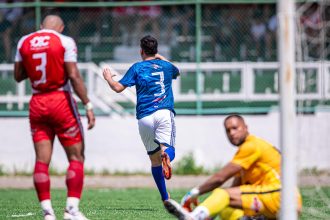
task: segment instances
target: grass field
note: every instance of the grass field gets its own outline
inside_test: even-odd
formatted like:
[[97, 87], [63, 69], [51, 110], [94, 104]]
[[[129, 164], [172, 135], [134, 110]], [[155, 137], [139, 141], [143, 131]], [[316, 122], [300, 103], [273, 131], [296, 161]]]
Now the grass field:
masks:
[[[87, 217], [93, 220], [96, 219], [112, 220], [121, 219], [139, 219], [143, 220], [152, 219], [175, 219], [165, 211], [161, 203], [160, 198], [156, 189], [85, 189], [81, 205], [81, 209]], [[42, 219], [42, 214], [33, 189], [0, 189], [0, 219]], [[319, 219], [330, 219], [330, 187], [318, 188], [311, 187], [302, 189], [304, 204], [304, 209], [303, 214], [300, 219], [308, 220]], [[61, 219], [64, 210], [65, 200], [65, 190], [56, 189], [52, 191], [52, 202], [58, 219]], [[172, 199], [179, 201], [181, 197], [188, 190], [182, 189], [170, 190]]]

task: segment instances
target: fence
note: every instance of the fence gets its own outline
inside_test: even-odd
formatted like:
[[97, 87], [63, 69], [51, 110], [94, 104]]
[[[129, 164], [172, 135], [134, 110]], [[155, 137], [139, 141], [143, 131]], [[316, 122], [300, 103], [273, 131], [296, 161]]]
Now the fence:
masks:
[[[277, 105], [279, 100], [278, 93], [278, 64], [274, 62], [265, 63], [249, 62], [232, 62], [228, 63], [200, 63], [199, 67], [201, 70], [201, 81], [197, 84], [195, 70], [198, 64], [196, 63], [175, 63], [181, 71], [181, 75], [178, 79], [174, 81], [173, 88], [174, 95], [176, 102], [176, 108], [179, 114], [222, 114], [230, 112], [255, 113], [265, 113], [271, 110], [272, 107]], [[101, 75], [102, 68], [107, 65], [111, 67], [121, 75], [128, 69], [131, 64], [127, 63], [101, 63], [100, 67], [93, 63], [79, 63], [78, 66], [85, 80], [89, 93], [90, 97], [97, 108], [99, 114], [108, 114], [115, 113], [119, 114], [134, 113], [135, 100], [135, 89], [128, 88], [123, 94], [118, 94], [110, 90]], [[316, 106], [320, 104], [330, 104], [324, 100], [330, 100], [330, 62], [306, 62], [297, 64], [297, 100], [306, 102], [299, 111], [309, 112], [313, 112]], [[13, 78], [8, 76], [12, 74], [12, 65], [6, 64], [0, 64], [1, 82], [1, 88], [6, 88], [6, 93], [0, 93], [0, 103], [2, 115], [26, 114], [28, 103], [31, 93], [31, 89], [27, 82], [15, 83]], [[196, 93], [199, 85], [201, 89], [201, 93]], [[194, 104], [200, 102], [199, 108]]]
[[[127, 65], [122, 63], [131, 63], [139, 60], [139, 38], [147, 34], [155, 35], [159, 41], [159, 51], [182, 68], [182, 76], [175, 85], [181, 87], [176, 93], [176, 107], [180, 114], [208, 114], [225, 113], [231, 110], [248, 113], [264, 113], [277, 103], [277, 93], [278, 89], [276, 68], [277, 54], [276, 30], [277, 26], [275, 1], [261, 0], [252, 4], [248, 0], [232, 1], [183, 0], [185, 1], [160, 1], [66, 2], [44, 2], [40, 1], [0, 4], [1, 12], [8, 22], [1, 26], [2, 41], [0, 47], [5, 52], [0, 54], [0, 59], [4, 64], [13, 62], [16, 44], [21, 36], [37, 29], [43, 17], [48, 14], [59, 14], [67, 25], [63, 33], [73, 37], [77, 41], [80, 63], [110, 63], [122, 72]], [[297, 91], [300, 95], [301, 105], [305, 110], [318, 105], [329, 105], [329, 68], [326, 62], [330, 57], [330, 3], [321, 0], [317, 3], [297, 3], [297, 29], [298, 59], [307, 69], [297, 69]], [[14, 109], [25, 115], [27, 97], [22, 97], [23, 93], [29, 95], [29, 85], [16, 87], [10, 72], [11, 66], [1, 70], [0, 80], [1, 108], [4, 115], [16, 114]], [[98, 103], [99, 113], [120, 112], [131, 112], [135, 110], [131, 100], [114, 102], [109, 96], [106, 101], [98, 97], [99, 90], [95, 94], [90, 91], [90, 95], [94, 95], [93, 101]], [[95, 77], [97, 68], [91, 71]], [[194, 63], [186, 65], [182, 63]]]

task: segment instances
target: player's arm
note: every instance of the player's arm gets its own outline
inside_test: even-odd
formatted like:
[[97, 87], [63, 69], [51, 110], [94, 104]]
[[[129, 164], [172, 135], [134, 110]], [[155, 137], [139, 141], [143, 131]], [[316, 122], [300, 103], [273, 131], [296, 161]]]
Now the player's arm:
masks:
[[242, 180], [240, 176], [235, 176], [232, 184], [232, 187], [239, 186], [242, 184]]
[[213, 175], [201, 185], [192, 189], [182, 198], [181, 203], [182, 206], [188, 208], [186, 207], [190, 208], [191, 203], [193, 203], [197, 204], [197, 198], [198, 196], [211, 191], [216, 188], [219, 187], [229, 179], [234, 176], [243, 169], [242, 167], [236, 164], [232, 163], [229, 163], [218, 172]]
[[74, 91], [80, 99], [85, 106], [87, 118], [88, 118], [88, 129], [90, 129], [94, 127], [95, 123], [95, 117], [93, 111], [93, 107], [87, 95], [87, 90], [84, 84], [84, 82], [81, 76], [77, 66], [76, 62], [65, 62], [65, 68], [71, 83]]
[[160, 54], [156, 53], [158, 54], [155, 54], [155, 58], [158, 59], [164, 60], [170, 62], [169, 60]]
[[218, 172], [211, 176], [208, 180], [198, 187], [199, 193], [200, 195], [211, 191], [216, 188], [219, 187], [229, 179], [234, 176], [238, 173], [243, 169], [242, 167], [236, 164], [232, 163], [229, 163]]
[[106, 68], [103, 70], [103, 74], [104, 78], [108, 83], [112, 90], [118, 93], [122, 92], [125, 88], [126, 90], [126, 86], [123, 85], [117, 81], [116, 81], [112, 78], [117, 75], [113, 73], [112, 73], [110, 69], [108, 68]]
[[27, 75], [25, 69], [22, 62], [15, 62], [14, 67], [14, 77], [17, 82], [21, 82], [21, 81], [26, 79], [27, 78], [29, 77]]
[[[156, 53], [158, 54], [155, 54], [155, 58], [157, 59], [164, 60], [164, 61], [171, 62], [169, 60], [160, 54]], [[175, 71], [175, 75], [173, 77], [175, 80], [179, 75], [180, 77], [180, 73], [178, 68], [172, 63], [172, 64], [177, 71]]]

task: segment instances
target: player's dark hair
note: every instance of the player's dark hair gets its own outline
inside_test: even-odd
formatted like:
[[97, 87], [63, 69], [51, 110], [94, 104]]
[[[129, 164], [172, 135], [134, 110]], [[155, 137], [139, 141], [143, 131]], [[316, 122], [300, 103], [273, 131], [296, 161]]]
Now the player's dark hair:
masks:
[[244, 118], [240, 115], [236, 113], [234, 113], [229, 115], [225, 118], [224, 123], [225, 125], [226, 121], [232, 118], [236, 118], [245, 123]]
[[154, 55], [158, 53], [158, 44], [157, 40], [153, 37], [149, 35], [148, 35], [144, 37], [140, 40], [140, 46], [142, 50], [143, 50], [146, 55]]

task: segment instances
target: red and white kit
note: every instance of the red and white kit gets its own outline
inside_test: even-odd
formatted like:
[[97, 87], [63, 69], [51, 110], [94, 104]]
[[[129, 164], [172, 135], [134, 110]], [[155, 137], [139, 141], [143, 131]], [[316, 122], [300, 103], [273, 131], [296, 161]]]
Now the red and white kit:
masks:
[[77, 62], [77, 48], [73, 39], [52, 30], [43, 29], [25, 36], [21, 38], [18, 44], [15, 60], [17, 62], [23, 62], [26, 73], [31, 83], [33, 95], [30, 104], [30, 123], [33, 141], [38, 142], [42, 140], [53, 140], [56, 133], [63, 146], [69, 146], [82, 141], [83, 132], [76, 103], [72, 96], [67, 74], [65, 68], [64, 62]]

